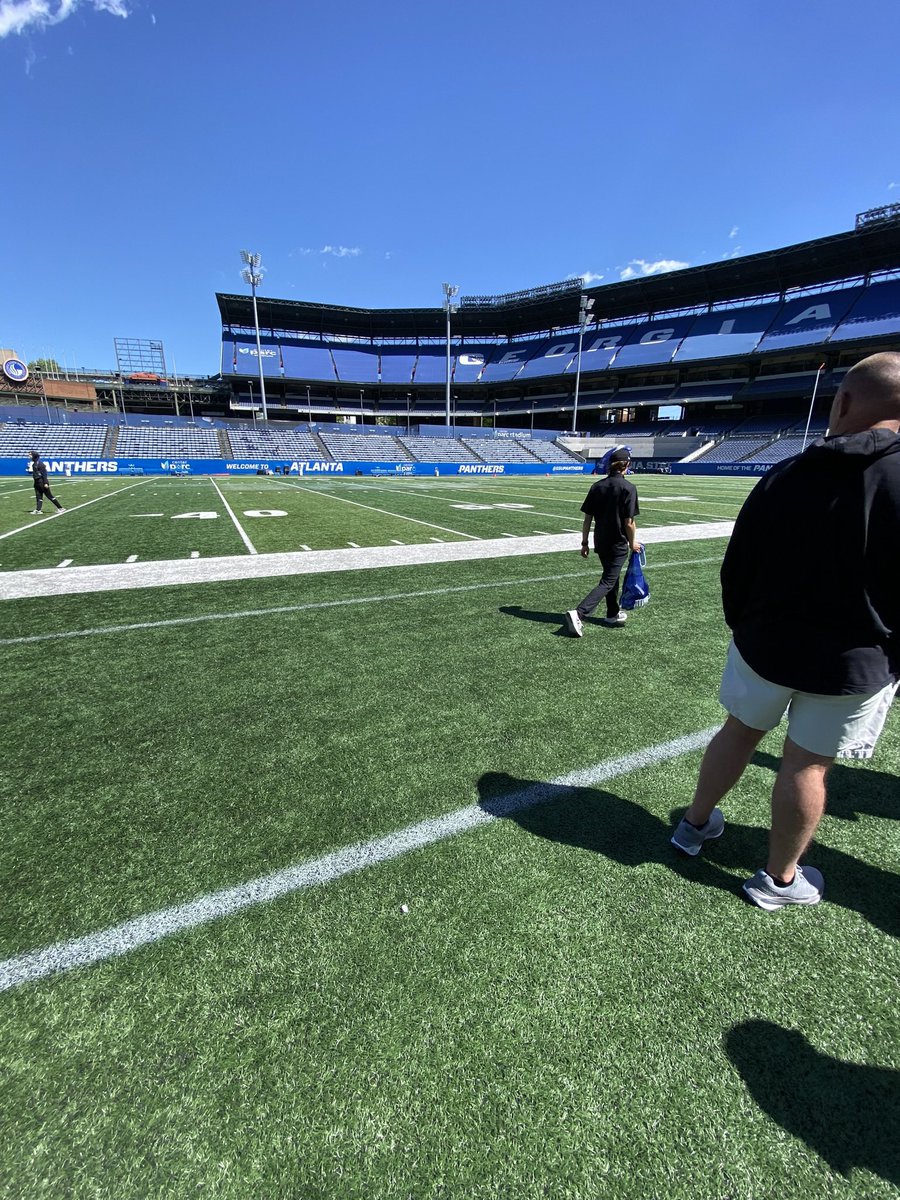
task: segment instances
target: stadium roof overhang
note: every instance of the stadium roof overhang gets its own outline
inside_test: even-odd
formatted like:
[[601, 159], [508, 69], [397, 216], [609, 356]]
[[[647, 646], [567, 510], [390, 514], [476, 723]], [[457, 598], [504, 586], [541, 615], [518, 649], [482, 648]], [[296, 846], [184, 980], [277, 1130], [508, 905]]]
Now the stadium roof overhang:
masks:
[[[624, 319], [674, 310], [707, 307], [821, 285], [900, 268], [900, 221], [894, 221], [733, 260], [584, 289], [594, 300], [592, 320]], [[446, 335], [446, 317], [442, 308], [414, 309], [366, 309], [257, 297], [260, 328], [371, 338], [440, 338]], [[452, 320], [453, 335], [470, 338], [523, 335], [578, 325], [579, 291], [568, 294], [482, 307], [461, 307]], [[223, 326], [254, 327], [252, 301], [249, 296], [216, 294]]]

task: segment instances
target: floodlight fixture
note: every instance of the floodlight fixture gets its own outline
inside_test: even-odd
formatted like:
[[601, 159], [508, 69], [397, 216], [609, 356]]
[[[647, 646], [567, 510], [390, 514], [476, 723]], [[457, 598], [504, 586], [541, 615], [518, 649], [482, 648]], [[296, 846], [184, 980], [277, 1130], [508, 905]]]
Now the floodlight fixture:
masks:
[[251, 287], [255, 329], [263, 420], [268, 421], [263, 365], [256, 295], [256, 289], [262, 281], [264, 270], [261, 265], [261, 253], [244, 250], [240, 250], [241, 258], [246, 265], [241, 273], [242, 279]]

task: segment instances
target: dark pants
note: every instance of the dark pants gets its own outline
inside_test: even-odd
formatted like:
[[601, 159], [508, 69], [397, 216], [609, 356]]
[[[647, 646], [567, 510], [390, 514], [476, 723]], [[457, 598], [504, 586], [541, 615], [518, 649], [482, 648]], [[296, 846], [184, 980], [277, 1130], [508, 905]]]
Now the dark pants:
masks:
[[58, 509], [62, 508], [61, 503], [53, 495], [49, 486], [35, 482], [35, 506], [37, 511], [41, 511], [43, 499], [46, 496]]
[[624, 549], [620, 547], [608, 548], [602, 547], [597, 549], [603, 570], [599, 583], [577, 606], [578, 615], [583, 618], [591, 615], [605, 597], [606, 603], [606, 615], [610, 618], [616, 617], [620, 611], [619, 598], [619, 587], [621, 571], [628, 558], [629, 550], [627, 544]]

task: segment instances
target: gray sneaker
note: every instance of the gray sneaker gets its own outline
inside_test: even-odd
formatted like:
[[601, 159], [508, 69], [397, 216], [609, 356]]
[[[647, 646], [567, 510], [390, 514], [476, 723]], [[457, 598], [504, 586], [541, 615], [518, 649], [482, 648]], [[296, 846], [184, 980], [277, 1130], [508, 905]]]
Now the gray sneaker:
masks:
[[605, 626], [610, 627], [617, 627], [625, 624], [627, 620], [627, 612], [621, 611], [614, 617], [607, 617], [601, 618], [600, 623]]
[[779, 887], [767, 873], [761, 869], [749, 880], [743, 884], [743, 890], [750, 901], [766, 911], [773, 911], [791, 905], [813, 905], [819, 903], [824, 893], [824, 879], [822, 873], [812, 866], [797, 866], [794, 880], [786, 887]]
[[679, 823], [670, 840], [674, 846], [690, 856], [696, 856], [700, 851], [705, 841], [715, 839], [721, 836], [724, 831], [725, 823], [723, 815], [719, 808], [714, 808], [707, 822], [699, 828], [693, 826], [683, 819]]
[[579, 637], [583, 637], [583, 624], [577, 610], [570, 610], [565, 613], [564, 618], [567, 630], [572, 636]]

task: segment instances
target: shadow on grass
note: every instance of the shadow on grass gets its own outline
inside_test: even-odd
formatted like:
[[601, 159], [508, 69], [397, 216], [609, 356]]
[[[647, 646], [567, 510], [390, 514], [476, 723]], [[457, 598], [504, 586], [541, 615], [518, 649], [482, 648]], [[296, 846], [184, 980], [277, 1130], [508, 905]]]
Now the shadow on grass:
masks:
[[[768, 830], [731, 822], [726, 814], [726, 829], [723, 838], [707, 844], [695, 859], [679, 853], [669, 841], [681, 808], [667, 824], [638, 805], [608, 791], [587, 787], [577, 788], [515, 778], [507, 773], [488, 772], [478, 782], [480, 808], [496, 817], [511, 819], [534, 836], [592, 851], [628, 867], [657, 862], [689, 881], [740, 895], [741, 883], [768, 859]], [[808, 858], [826, 877], [826, 900], [856, 912], [873, 925], [891, 935], [900, 936], [900, 905], [897, 900], [896, 879], [892, 874], [829, 847], [815, 844]], [[728, 870], [742, 871], [743, 877], [736, 879]]]
[[[854, 822], [861, 814], [900, 821], [900, 801], [897, 777], [892, 774], [875, 770], [867, 766], [852, 767], [837, 761], [828, 776], [828, 815]], [[752, 760], [754, 764], [777, 773], [781, 761], [779, 757], [763, 752], [756, 751]]]
[[900, 1185], [900, 1071], [844, 1062], [814, 1050], [802, 1034], [763, 1020], [750, 1020], [734, 1027], [724, 1035], [724, 1048], [759, 1107], [788, 1132], [802, 1140], [834, 1169], [847, 1177], [853, 1168], [868, 1169], [894, 1185]]
[[[567, 630], [564, 623], [564, 614], [538, 610], [529, 610], [517, 605], [500, 606], [498, 611], [505, 615], [542, 624], [553, 624], [560, 627], [554, 631], [554, 636], [562, 636], [576, 640]], [[585, 625], [594, 625], [606, 631], [613, 632], [617, 629], [621, 629], [625, 626], [604, 627], [601, 619], [596, 617], [587, 617], [582, 619]]]
[[498, 608], [500, 612], [506, 615], [539, 623], [552, 624], [559, 627], [554, 632], [555, 636], [570, 637], [564, 626], [564, 619], [563, 614], [538, 610], [529, 610], [517, 605], [509, 605]]

